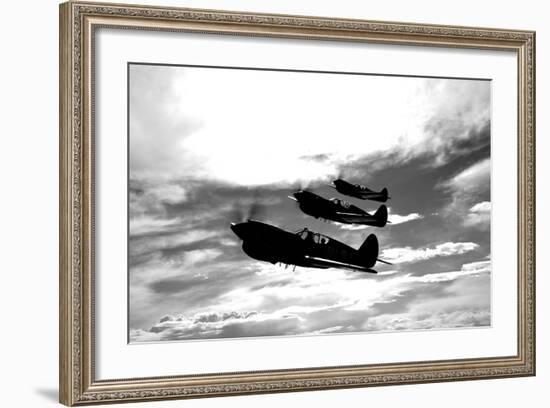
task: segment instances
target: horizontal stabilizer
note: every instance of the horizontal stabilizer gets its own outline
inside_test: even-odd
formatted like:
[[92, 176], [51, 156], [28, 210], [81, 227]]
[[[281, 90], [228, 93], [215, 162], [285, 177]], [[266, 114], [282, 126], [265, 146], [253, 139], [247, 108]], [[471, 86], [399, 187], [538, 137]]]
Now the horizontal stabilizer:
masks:
[[376, 274], [378, 272], [370, 268], [364, 266], [347, 263], [324, 258], [308, 256], [306, 254], [305, 258], [314, 262], [318, 265], [326, 267], [343, 268], [358, 271], [372, 273]]
[[367, 269], [361, 270], [358, 271], [361, 272], [365, 272], [374, 274], [378, 274], [379, 273], [375, 270], [368, 268]]
[[392, 265], [394, 264], [387, 261], [377, 258], [377, 261], [388, 265]]

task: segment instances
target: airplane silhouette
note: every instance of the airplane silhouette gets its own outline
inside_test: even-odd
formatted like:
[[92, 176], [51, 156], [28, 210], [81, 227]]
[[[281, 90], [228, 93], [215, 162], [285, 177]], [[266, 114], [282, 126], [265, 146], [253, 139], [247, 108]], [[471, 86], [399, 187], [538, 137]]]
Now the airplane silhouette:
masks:
[[358, 207], [350, 204], [349, 202], [335, 198], [327, 199], [308, 191], [302, 190], [293, 194], [290, 198], [298, 202], [300, 209], [305, 213], [316, 218], [320, 218], [347, 224], [359, 224], [379, 227], [383, 227], [387, 224], [388, 213], [386, 205], [381, 205], [376, 212], [372, 215]]
[[287, 231], [273, 225], [254, 220], [249, 220], [243, 223], [231, 223], [231, 229], [243, 242], [242, 247], [244, 252], [252, 258], [274, 264], [280, 263], [311, 268], [338, 268], [371, 273], [378, 273], [372, 267], [378, 262], [391, 264], [378, 258], [379, 248], [377, 237], [371, 233], [357, 250], [337, 240], [304, 228], [294, 233]]
[[383, 188], [380, 192], [376, 192], [364, 186], [357, 184], [352, 184], [342, 179], [335, 179], [330, 186], [334, 188], [340, 193], [349, 196], [365, 200], [366, 199], [374, 201], [382, 202], [386, 202], [390, 198], [388, 194], [387, 188]]

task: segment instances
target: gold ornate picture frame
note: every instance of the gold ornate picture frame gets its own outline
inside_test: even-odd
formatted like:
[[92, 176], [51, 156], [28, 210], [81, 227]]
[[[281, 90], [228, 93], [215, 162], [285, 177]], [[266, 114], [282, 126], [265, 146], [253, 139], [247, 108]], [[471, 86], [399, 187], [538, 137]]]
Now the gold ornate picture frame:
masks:
[[[295, 16], [80, 2], [68, 2], [60, 5], [60, 325], [60, 402], [69, 406], [96, 403], [125, 402], [357, 387], [527, 376], [535, 375], [535, 32], [527, 31]], [[203, 374], [104, 379], [96, 377], [95, 313], [96, 284], [95, 277], [95, 194], [100, 187], [95, 178], [95, 33], [100, 28], [181, 33], [221, 34], [242, 37], [257, 37], [371, 43], [400, 46], [406, 45], [439, 47], [450, 49], [498, 50], [515, 53], [517, 60], [517, 187], [517, 266], [509, 265], [517, 270], [517, 353], [503, 356], [363, 365], [360, 361], [352, 365]]]

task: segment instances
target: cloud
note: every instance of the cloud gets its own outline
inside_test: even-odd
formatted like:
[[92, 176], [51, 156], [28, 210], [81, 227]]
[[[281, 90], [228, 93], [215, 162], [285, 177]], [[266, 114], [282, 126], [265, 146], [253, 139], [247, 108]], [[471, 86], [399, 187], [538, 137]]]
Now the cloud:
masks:
[[455, 271], [438, 273], [428, 274], [414, 278], [420, 282], [429, 283], [443, 282], [456, 279], [465, 276], [472, 275], [487, 274], [491, 272], [491, 261], [481, 261], [477, 262], [463, 264], [460, 271]]
[[[490, 274], [490, 261], [484, 260], [464, 264], [460, 270], [418, 276], [410, 274], [399, 274], [394, 270], [382, 275], [384, 279], [358, 279], [356, 274], [336, 270], [318, 271], [303, 269], [292, 272], [280, 268], [278, 273], [267, 273], [272, 267], [259, 263], [257, 276], [273, 283], [247, 289], [236, 289], [219, 298], [217, 303], [210, 303], [208, 308], [190, 313], [179, 313], [163, 316], [148, 329], [131, 329], [131, 342], [173, 340], [303, 334], [322, 334], [364, 331], [418, 329], [486, 325], [490, 317], [487, 288], [489, 284], [487, 278]], [[345, 293], [347, 297], [332, 297], [329, 293]], [[302, 296], [305, 290], [309, 296]], [[280, 308], [281, 304], [290, 306]]]
[[488, 260], [473, 262], [465, 264], [461, 267], [462, 271], [473, 272], [490, 272], [491, 263], [490, 256], [490, 255], [486, 257]]
[[[316, 333], [328, 328], [342, 326], [340, 333], [362, 331], [367, 318], [381, 313], [382, 304], [400, 310], [410, 307], [411, 300], [424, 293], [425, 301], [443, 296], [440, 289], [453, 282], [469, 277], [455, 264], [472, 259], [472, 252], [451, 245], [472, 244], [475, 238], [468, 237], [468, 242], [446, 241], [450, 248], [424, 243], [409, 245], [408, 249], [427, 247], [430, 251], [414, 256], [428, 260], [438, 258], [433, 264], [417, 263], [416, 269], [410, 269], [411, 261], [391, 267], [377, 265], [380, 275], [374, 276], [334, 269], [322, 270], [304, 268], [286, 269], [250, 259], [240, 248], [241, 243], [229, 229], [230, 214], [236, 209], [244, 214], [252, 203], [259, 202], [265, 207], [263, 213], [265, 219], [290, 231], [305, 225], [357, 248], [367, 234], [343, 230], [337, 225], [322, 223], [297, 211], [293, 201], [279, 199], [288, 195], [288, 187], [274, 185], [252, 188], [207, 181], [189, 183], [183, 202], [173, 201], [147, 207], [140, 216], [147, 228], [131, 230], [131, 261], [140, 260], [130, 269], [130, 325], [135, 341], [141, 341], [242, 336]], [[403, 211], [400, 216], [416, 221], [399, 225], [399, 237], [410, 223], [413, 235], [432, 236], [442, 229], [440, 217], [417, 218], [416, 213]], [[383, 249], [396, 242], [391, 228], [376, 230]], [[137, 200], [147, 196], [148, 183], [142, 182], [133, 187]], [[226, 322], [208, 316], [241, 316], [253, 312], [261, 316], [248, 319], [233, 317]], [[160, 318], [167, 315], [175, 316], [176, 320], [158, 325]], [[323, 196], [333, 191], [328, 188], [316, 187]], [[217, 322], [196, 322], [200, 315], [203, 320], [213, 319]], [[445, 261], [451, 254], [454, 262]], [[408, 247], [393, 244], [399, 249]], [[433, 222], [435, 230], [428, 229]], [[153, 326], [156, 333], [149, 332]]]
[[442, 312], [423, 313], [403, 315], [386, 315], [370, 318], [363, 328], [367, 331], [386, 331], [409, 330], [423, 330], [452, 328], [490, 326], [491, 319], [490, 310], [486, 309], [476, 310], [456, 311], [448, 313]]
[[410, 247], [402, 247], [390, 248], [383, 250], [381, 257], [390, 262], [395, 263], [409, 263], [428, 260], [432, 258], [445, 256], [458, 255], [475, 250], [479, 245], [472, 242], [446, 242], [435, 246], [434, 248], [418, 248], [414, 249]]
[[[441, 110], [426, 122], [425, 130], [429, 137], [426, 142], [432, 146], [434, 159], [431, 166], [443, 166], [456, 157], [467, 156], [481, 149], [489, 147], [490, 141], [490, 96], [487, 88], [469, 89], [472, 93], [469, 100], [472, 104], [458, 107], [453, 111], [447, 111], [444, 102]], [[461, 89], [456, 86], [455, 91], [462, 92], [467, 86]], [[459, 101], [466, 100], [459, 97]]]
[[[464, 169], [453, 177], [437, 186], [447, 191], [451, 194], [451, 201], [443, 210], [444, 213], [463, 217], [474, 208], [471, 206], [482, 198], [489, 197], [490, 191], [491, 163], [490, 158], [486, 158]], [[475, 210], [478, 211], [486, 209], [487, 205], [485, 204], [481, 207], [476, 207]]]
[[334, 327], [330, 327], [313, 331], [308, 333], [304, 333], [304, 335], [316, 335], [321, 334], [340, 333], [345, 331], [345, 327], [343, 326], [332, 326]]
[[329, 153], [321, 153], [317, 154], [311, 155], [306, 155], [299, 157], [299, 159], [309, 161], [321, 162], [325, 162], [329, 160], [330, 159], [332, 155]]
[[[428, 165], [439, 166], [449, 161], [454, 155], [469, 153], [481, 137], [477, 137], [488, 124], [490, 109], [490, 83], [486, 81], [374, 76], [364, 75], [360, 76], [287, 72], [132, 65], [130, 72], [130, 103], [131, 171], [135, 176], [157, 179], [188, 178], [224, 181], [241, 185], [292, 184], [300, 180], [325, 180], [334, 176], [349, 163], [368, 155], [382, 155], [391, 159], [384, 163], [405, 162], [420, 156], [433, 159], [424, 160]], [[320, 80], [323, 84], [323, 95], [330, 94], [336, 103], [327, 103], [326, 99], [319, 97]], [[358, 142], [368, 136], [366, 149], [358, 149]]]
[[292, 333], [299, 322], [299, 317], [291, 314], [275, 313], [268, 314], [251, 311], [249, 312], [232, 312], [219, 314], [215, 313], [205, 314], [197, 314], [188, 319], [184, 315], [172, 316], [165, 316], [148, 330], [137, 329], [131, 330], [130, 335], [131, 342], [169, 340], [177, 340], [219, 337], [245, 337]]
[[491, 324], [491, 283], [490, 279], [491, 265], [489, 261], [479, 261], [465, 264], [459, 270], [421, 276], [404, 276], [403, 279], [409, 282], [410, 290], [402, 293], [388, 304], [391, 308], [380, 309], [381, 313], [369, 317], [362, 328], [368, 331], [418, 330], [487, 326]]
[[393, 275], [399, 273], [399, 271], [397, 270], [390, 270], [386, 271], [378, 272], [378, 276], [384, 276]]
[[486, 201], [479, 203], [470, 208], [470, 212], [475, 213], [486, 213], [490, 212], [491, 208], [491, 203]]
[[469, 211], [464, 220], [464, 225], [469, 227], [471, 226], [476, 227], [483, 230], [487, 230], [490, 228], [491, 214], [491, 203], [487, 201], [483, 201], [472, 206]]
[[159, 295], [166, 296], [174, 294], [180, 294], [190, 290], [196, 290], [200, 287], [208, 284], [208, 277], [203, 275], [196, 275], [190, 278], [166, 278], [155, 282], [150, 285], [151, 290], [155, 293]]
[[[388, 221], [392, 224], [390, 225], [395, 225], [402, 224], [407, 222], [424, 218], [424, 216], [417, 213], [411, 213], [406, 215], [402, 215], [390, 213], [388, 216]], [[347, 224], [338, 224], [341, 230], [346, 230], [353, 231], [366, 229], [371, 227], [367, 225]]]
[[391, 214], [390, 212], [388, 219], [393, 225], [396, 225], [415, 220], [424, 218], [425, 217], [417, 213], [411, 213], [407, 215]]
[[192, 229], [190, 230], [185, 230], [180, 233], [160, 234], [153, 239], [143, 239], [137, 238], [132, 240], [130, 247], [130, 254], [137, 254], [146, 252], [167, 251], [171, 249], [180, 248], [183, 246], [192, 244], [218, 236], [218, 232], [213, 230], [199, 229]]
[[[382, 303], [402, 308], [409, 304], [405, 293], [416, 290], [414, 297], [425, 284], [431, 288], [425, 299], [438, 296], [439, 286], [463, 278], [464, 273], [449, 274], [420, 279], [418, 275], [444, 270], [452, 271], [458, 261], [471, 259], [470, 251], [426, 245], [432, 252], [415, 256], [433, 259], [439, 257], [433, 268], [423, 262], [414, 270], [409, 268], [410, 262], [391, 267], [376, 265], [380, 274], [375, 277], [336, 269], [318, 270], [298, 267], [286, 269], [250, 259], [240, 248], [241, 243], [229, 229], [230, 214], [236, 209], [245, 214], [249, 205], [257, 201], [264, 207], [263, 216], [290, 231], [304, 224], [357, 248], [364, 238], [364, 234], [343, 230], [337, 225], [318, 222], [297, 211], [293, 201], [279, 199], [287, 195], [288, 187], [275, 185], [258, 188], [241, 187], [207, 181], [191, 183], [183, 202], [165, 202], [161, 205], [147, 207], [140, 217], [149, 223], [149, 230], [131, 231], [130, 310], [130, 325], [140, 339], [151, 339], [149, 328], [156, 326], [161, 315], [184, 316], [183, 322], [192, 321], [186, 328], [177, 319], [169, 330], [161, 330], [167, 323], [156, 328], [156, 339], [208, 338], [235, 335], [272, 335], [312, 333], [331, 327], [342, 326], [341, 332], [361, 331], [366, 318], [377, 311]], [[256, 320], [234, 319], [230, 327], [220, 322], [218, 327], [194, 324], [195, 316], [246, 314], [255, 311], [265, 318]], [[439, 217], [418, 218], [412, 213], [403, 212], [401, 216], [418, 220], [411, 224], [414, 235], [433, 236], [434, 232], [426, 228], [426, 221], [441, 229]], [[392, 228], [376, 231], [383, 249], [392, 246]], [[147, 196], [147, 183], [134, 187], [134, 194], [140, 197]], [[454, 250], [453, 263], [442, 260]], [[324, 196], [332, 190], [317, 187]], [[405, 227], [410, 223], [401, 223], [399, 233]], [[428, 268], [423, 273], [419, 268]]]
[[176, 226], [181, 222], [177, 219], [170, 219], [147, 216], [143, 216], [139, 217], [134, 217], [130, 222], [130, 229], [133, 235], [141, 235], [156, 232], [165, 231], [170, 228]]
[[441, 184], [444, 187], [450, 190], [455, 194], [474, 194], [482, 190], [488, 190], [490, 186], [489, 182], [490, 178], [491, 165], [490, 158], [486, 158], [468, 167], [457, 174], [449, 180]]
[[343, 230], [354, 231], [367, 229], [373, 227], [368, 226], [368, 225], [348, 224], [338, 224], [339, 228]]
[[187, 169], [192, 169], [196, 162], [193, 156], [187, 154], [180, 144], [182, 139], [192, 134], [200, 128], [200, 122], [186, 114], [186, 106], [190, 104], [190, 100], [174, 85], [185, 76], [185, 70], [176, 71], [170, 67], [160, 66], [130, 65], [129, 83], [130, 91], [129, 107], [130, 111], [129, 122], [130, 131], [129, 162], [133, 178], [160, 179], [173, 178], [174, 172], [179, 174]]

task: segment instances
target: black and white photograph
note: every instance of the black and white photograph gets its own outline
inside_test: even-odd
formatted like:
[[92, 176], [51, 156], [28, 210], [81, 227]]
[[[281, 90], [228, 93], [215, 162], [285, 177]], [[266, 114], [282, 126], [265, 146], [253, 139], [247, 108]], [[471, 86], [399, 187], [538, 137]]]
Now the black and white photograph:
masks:
[[491, 327], [491, 81], [486, 79], [403, 76], [352, 72], [299, 71], [259, 67], [169, 65], [141, 63], [128, 63], [128, 340], [133, 343], [283, 336], [346, 335], [357, 333]]

